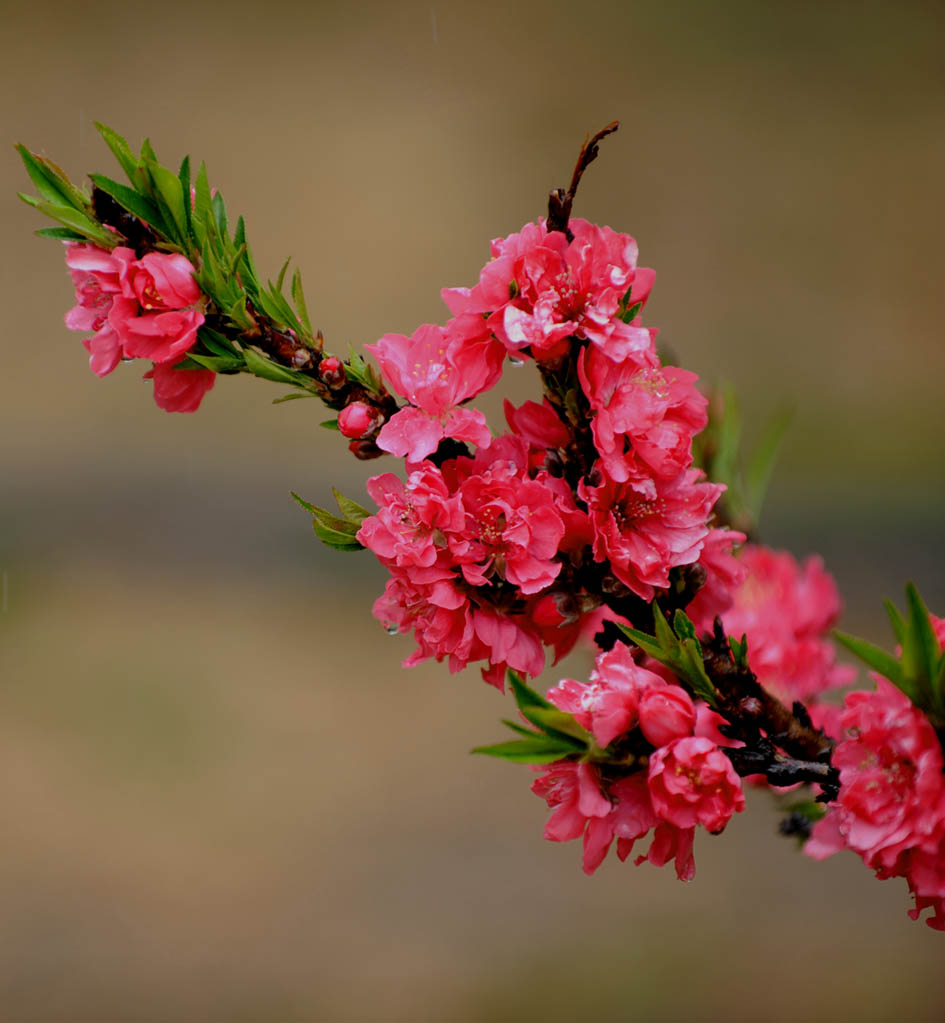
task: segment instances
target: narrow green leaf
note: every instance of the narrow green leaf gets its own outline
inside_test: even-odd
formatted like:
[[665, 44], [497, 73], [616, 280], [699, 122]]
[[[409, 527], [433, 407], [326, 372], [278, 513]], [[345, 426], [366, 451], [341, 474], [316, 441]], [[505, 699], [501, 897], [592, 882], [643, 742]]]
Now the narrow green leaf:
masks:
[[99, 122], [94, 122], [94, 124], [129, 179], [133, 182], [138, 162], [126, 140], [116, 132]]
[[510, 669], [507, 673], [508, 680], [517, 704], [520, 709], [533, 706], [552, 709], [556, 709], [550, 702], [533, 689], [527, 685], [518, 673]]
[[910, 582], [906, 588], [907, 601], [910, 615], [909, 622], [911, 628], [917, 635], [917, 645], [920, 653], [922, 670], [925, 677], [930, 680], [934, 677], [941, 650], [930, 620], [929, 613], [915, 585]]
[[280, 404], [299, 399], [304, 399], [317, 398], [316, 394], [308, 392], [295, 391], [276, 398], [272, 399], [272, 404]]
[[519, 734], [529, 738], [541, 737], [542, 733], [533, 730], [526, 727], [519, 723], [506, 719], [501, 719], [501, 723], [508, 727]]
[[201, 162], [195, 181], [195, 193], [193, 215], [193, 219], [207, 225], [213, 221], [212, 200], [205, 162]]
[[210, 356], [198, 355], [191, 351], [187, 356], [200, 366], [218, 373], [232, 373], [239, 372], [243, 367], [243, 359], [236, 356]]
[[291, 292], [301, 321], [310, 336], [313, 332], [303, 291], [301, 275], [299, 269], [296, 269], [292, 277]]
[[705, 670], [702, 649], [697, 639], [691, 638], [685, 640], [682, 644], [682, 658], [685, 669], [686, 680], [694, 693], [705, 701], [709, 706], [714, 708], [717, 704], [715, 688]]
[[202, 345], [208, 349], [212, 354], [224, 357], [238, 355], [237, 349], [226, 336], [203, 325], [198, 329], [198, 337]]
[[696, 639], [696, 633], [694, 625], [682, 609], [677, 609], [674, 614], [673, 625], [675, 631], [680, 640], [691, 639]]
[[190, 162], [189, 155], [185, 155], [179, 169], [178, 178], [184, 201], [184, 228], [185, 234], [190, 235], [191, 231], [192, 200], [191, 193]]
[[248, 371], [259, 377], [281, 383], [304, 387], [306, 385], [298, 379], [298, 375], [286, 368], [279, 366], [255, 351], [253, 348], [247, 347], [244, 351], [245, 364]]
[[82, 242], [86, 241], [85, 236], [72, 229], [64, 227], [52, 227], [39, 229], [34, 232], [36, 236], [68, 241], [75, 241]]
[[681, 649], [679, 641], [664, 616], [655, 600], [653, 604], [654, 616], [655, 635], [664, 653], [677, 660]]
[[150, 199], [134, 189], [130, 188], [102, 175], [91, 174], [90, 178], [97, 187], [112, 197], [124, 208], [164, 236], [168, 237], [168, 229], [158, 208]]
[[663, 663], [664, 656], [662, 648], [657, 640], [652, 636], [640, 630], [618, 624], [618, 628], [637, 646], [650, 656]]
[[839, 631], [834, 631], [834, 639], [874, 670], [888, 679], [903, 691], [913, 702], [917, 694], [913, 683], [907, 678], [902, 665], [896, 658], [880, 648], [866, 641]]
[[18, 143], [15, 147], [21, 158], [28, 174], [43, 199], [57, 206], [66, 206], [82, 210], [87, 209], [87, 201], [68, 181], [55, 173], [49, 164], [29, 151], [24, 145]]
[[270, 284], [274, 291], [281, 294], [286, 273], [291, 261], [291, 257], [288, 257], [284, 263], [277, 278], [275, 285]]
[[228, 224], [225, 204], [223, 199], [219, 192], [212, 197], [211, 203], [218, 231], [222, 239], [227, 239], [228, 235]]
[[290, 491], [290, 496], [305, 510], [311, 514], [314, 515], [316, 511], [316, 507], [305, 500], [295, 493]]
[[753, 520], [758, 521], [766, 492], [782, 443], [793, 418], [793, 409], [784, 409], [767, 424], [758, 443], [753, 451], [745, 473], [745, 484], [746, 498]]
[[189, 194], [186, 203], [182, 192], [180, 179], [173, 172], [159, 164], [153, 164], [148, 168], [157, 191], [160, 197], [169, 213], [178, 237], [182, 240], [187, 240], [189, 233], [186, 206], [189, 202]]
[[533, 739], [523, 739], [474, 748], [471, 752], [495, 757], [519, 763], [538, 764], [552, 763], [574, 752], [568, 747], [550, 738], [542, 737]]
[[888, 599], [884, 601], [884, 605], [898, 643], [901, 645], [904, 641], [907, 628], [906, 622], [902, 615], [893, 603]]
[[320, 423], [320, 427], [337, 432], [339, 431], [339, 427], [337, 418], [327, 420]]
[[586, 750], [589, 738], [587, 731], [575, 721], [573, 715], [555, 708], [544, 708], [531, 706], [522, 710], [527, 719], [547, 734], [555, 737], [562, 742], [568, 742], [577, 750]]
[[333, 494], [341, 512], [344, 518], [359, 525], [367, 518], [371, 517], [372, 513], [356, 502], [342, 495], [337, 489], [333, 488]]
[[99, 223], [72, 207], [61, 206], [20, 193], [20, 198], [41, 212], [91, 241], [105, 248], [111, 249], [115, 245], [116, 236], [109, 232]]

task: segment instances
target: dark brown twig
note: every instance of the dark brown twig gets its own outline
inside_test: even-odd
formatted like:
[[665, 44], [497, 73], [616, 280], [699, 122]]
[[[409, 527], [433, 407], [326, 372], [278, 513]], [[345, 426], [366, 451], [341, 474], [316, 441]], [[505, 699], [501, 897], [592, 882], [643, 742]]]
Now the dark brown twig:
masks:
[[568, 191], [559, 188], [552, 190], [549, 196], [547, 226], [549, 231], [557, 231], [565, 233], [569, 241], [573, 240], [573, 236], [568, 227], [573, 202], [578, 186], [585, 171], [599, 154], [599, 144], [604, 138], [618, 130], [619, 122], [614, 120], [591, 137], [586, 137], [579, 154]]

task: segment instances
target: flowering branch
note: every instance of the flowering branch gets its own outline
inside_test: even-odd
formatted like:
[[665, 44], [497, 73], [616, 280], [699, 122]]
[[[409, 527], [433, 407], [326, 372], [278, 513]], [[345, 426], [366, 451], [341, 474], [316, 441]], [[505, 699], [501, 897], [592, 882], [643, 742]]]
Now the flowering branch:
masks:
[[[484, 680], [502, 690], [508, 680], [522, 721], [506, 721], [516, 738], [475, 750], [539, 769], [532, 788], [552, 809], [544, 837], [554, 841], [583, 839], [585, 872], [596, 871], [613, 843], [622, 860], [646, 837], [651, 845], [635, 862], [674, 863], [681, 879], [694, 876], [693, 841], [697, 827], [716, 835], [745, 806], [744, 785], [814, 786], [811, 799], [793, 805], [782, 830], [800, 835], [815, 859], [850, 847], [881, 877], [904, 876], [931, 926], [945, 930], [945, 621], [930, 615], [912, 586], [906, 615], [888, 607], [901, 651], [896, 656], [849, 636], [838, 638], [878, 673], [876, 691], [850, 693], [842, 710], [821, 698], [853, 680], [826, 638], [841, 609], [836, 588], [817, 557], [803, 563], [751, 541], [763, 492], [787, 417], [775, 419], [742, 472], [739, 461], [737, 410], [730, 395], [709, 410], [694, 373], [667, 363], [641, 319], [654, 282], [631, 237], [571, 216], [578, 185], [616, 121], [584, 141], [568, 188], [551, 192], [547, 217], [493, 243], [476, 285], [443, 290], [452, 318], [444, 325], [424, 324], [409, 336], [388, 333], [368, 348], [381, 373], [353, 350], [346, 359], [325, 353], [322, 335], [311, 327], [299, 273], [263, 282], [251, 255], [242, 218], [230, 229], [223, 198], [211, 188], [203, 164], [193, 179], [188, 157], [175, 172], [161, 164], [147, 140], [137, 155], [115, 131], [97, 126], [130, 184], [93, 174], [91, 192], [73, 184], [53, 162], [17, 147], [39, 195], [22, 198], [59, 224], [38, 233], [64, 242], [77, 300], [65, 323], [84, 334], [92, 371], [106, 377], [120, 362], [147, 359], [157, 405], [168, 411], [195, 411], [220, 374], [249, 373], [293, 388], [286, 398], [316, 397], [338, 415], [330, 422], [360, 459], [390, 454], [403, 460], [404, 478], [384, 472], [366, 483], [376, 513], [335, 491], [337, 514], [292, 495], [311, 516], [317, 538], [340, 551], [371, 550], [391, 575], [373, 611], [389, 633], [412, 633], [417, 644], [405, 667], [433, 657], [456, 671], [479, 662]], [[504, 406], [508, 430], [496, 437], [471, 400], [498, 384], [506, 362], [535, 362], [542, 385], [541, 401]], [[588, 682], [564, 678], [543, 697], [527, 683], [543, 671], [548, 648], [556, 660], [588, 640], [598, 653]]]

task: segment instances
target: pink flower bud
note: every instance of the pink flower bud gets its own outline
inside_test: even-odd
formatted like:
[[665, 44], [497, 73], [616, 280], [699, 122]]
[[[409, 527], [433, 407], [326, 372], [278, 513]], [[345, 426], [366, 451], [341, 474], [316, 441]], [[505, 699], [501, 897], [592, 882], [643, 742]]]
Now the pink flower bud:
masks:
[[531, 617], [534, 623], [541, 628], [552, 628], [560, 626], [573, 620], [575, 616], [565, 613], [562, 609], [562, 602], [569, 599], [568, 595], [559, 593], [547, 593], [538, 600], [533, 608]]
[[647, 740], [657, 748], [664, 746], [673, 740], [692, 735], [696, 720], [695, 707], [689, 695], [680, 687], [673, 685], [650, 688], [641, 693], [639, 707], [639, 726]]
[[335, 357], [327, 357], [322, 360], [319, 366], [319, 375], [321, 380], [329, 387], [337, 387], [344, 383], [346, 378], [341, 361]]
[[353, 439], [361, 439], [374, 430], [378, 421], [378, 416], [376, 411], [364, 402], [356, 401], [342, 409], [338, 418], [338, 427], [343, 436]]

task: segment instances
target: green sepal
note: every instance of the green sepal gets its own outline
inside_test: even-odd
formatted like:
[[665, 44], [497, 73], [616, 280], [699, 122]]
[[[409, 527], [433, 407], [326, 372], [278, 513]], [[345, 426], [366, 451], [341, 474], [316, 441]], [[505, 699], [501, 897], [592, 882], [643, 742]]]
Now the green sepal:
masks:
[[547, 736], [539, 736], [534, 738], [524, 738], [503, 743], [474, 748], [471, 753], [491, 756], [518, 763], [541, 765], [555, 762], [573, 754], [574, 750], [554, 738]]

